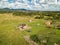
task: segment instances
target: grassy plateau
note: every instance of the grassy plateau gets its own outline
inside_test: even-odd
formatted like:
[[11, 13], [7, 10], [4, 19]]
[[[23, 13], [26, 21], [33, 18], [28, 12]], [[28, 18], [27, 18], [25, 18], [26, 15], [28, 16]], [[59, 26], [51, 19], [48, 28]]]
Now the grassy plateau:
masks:
[[[29, 45], [29, 43], [22, 37], [26, 35], [32, 35], [40, 33], [39, 32], [43, 33], [47, 33], [47, 31], [51, 31], [55, 30], [56, 34], [56, 35], [58, 38], [59, 40], [60, 38], [60, 30], [59, 29], [55, 29], [51, 28], [50, 29], [46, 28], [45, 22], [47, 21], [43, 19], [35, 19], [34, 16], [30, 17], [31, 16], [15, 16], [11, 13], [3, 13], [5, 14], [0, 14], [0, 45]], [[16, 27], [20, 24], [24, 24], [23, 23], [27, 24], [32, 27], [31, 28], [30, 30], [32, 31], [30, 32], [25, 31], [27, 30], [21, 31]], [[29, 22], [29, 20], [32, 20], [32, 22]], [[39, 26], [36, 25], [39, 24]]]

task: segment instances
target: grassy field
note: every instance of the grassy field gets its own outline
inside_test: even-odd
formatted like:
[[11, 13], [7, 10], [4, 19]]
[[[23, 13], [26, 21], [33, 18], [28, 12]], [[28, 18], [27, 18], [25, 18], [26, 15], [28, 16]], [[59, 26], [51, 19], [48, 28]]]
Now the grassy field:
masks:
[[[23, 36], [26, 35], [31, 35], [39, 33], [39, 31], [44, 31], [41, 33], [47, 32], [45, 31], [46, 29], [49, 30], [49, 29], [46, 28], [45, 23], [44, 25], [45, 21], [44, 19], [34, 19], [34, 17], [24, 16], [13, 16], [12, 13], [8, 13], [6, 14], [0, 14], [0, 45], [30, 45], [24, 40]], [[16, 28], [19, 24], [23, 24], [23, 23], [27, 24], [33, 28], [29, 29], [33, 31], [31, 32], [24, 31], [22, 32], [17, 28]], [[56, 32], [56, 33], [60, 40], [60, 30], [56, 29], [52, 29], [57, 31]], [[33, 22], [29, 22], [30, 18], [32, 21]], [[40, 24], [38, 27], [37, 24]], [[52, 31], [52, 30], [51, 29], [51, 31]]]

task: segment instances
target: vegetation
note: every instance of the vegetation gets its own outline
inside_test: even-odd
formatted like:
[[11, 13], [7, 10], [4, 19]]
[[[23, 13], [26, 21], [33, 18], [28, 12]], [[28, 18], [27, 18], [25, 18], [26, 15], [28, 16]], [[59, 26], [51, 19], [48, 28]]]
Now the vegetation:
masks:
[[[28, 12], [30, 11], [0, 11], [0, 45], [29, 45], [29, 44], [24, 38], [25, 35], [29, 35], [31, 39], [40, 45], [52, 45], [56, 44], [60, 45], [60, 12], [42, 12], [36, 11], [38, 12], [34, 11], [36, 12], [32, 11]], [[25, 31], [27, 30], [21, 31], [16, 27], [20, 24], [27, 24], [33, 28], [29, 29], [32, 31], [30, 32]], [[52, 21], [51, 26], [49, 29], [45, 24], [46, 21], [50, 21], [51, 20]], [[32, 22], [29, 22], [29, 20], [32, 20]]]
[[55, 30], [54, 29], [46, 30], [48, 29], [41, 31], [37, 34], [35, 35], [30, 36], [33, 37], [31, 39], [38, 43], [40, 44], [38, 45], [54, 45], [55, 43], [60, 45], [59, 40], [60, 42], [60, 40], [57, 39], [60, 37], [57, 36]]

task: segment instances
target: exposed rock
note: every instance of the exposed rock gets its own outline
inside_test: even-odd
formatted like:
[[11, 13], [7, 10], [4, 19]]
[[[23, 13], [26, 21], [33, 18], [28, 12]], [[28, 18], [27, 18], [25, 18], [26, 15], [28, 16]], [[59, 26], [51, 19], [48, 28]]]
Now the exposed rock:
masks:
[[29, 22], [32, 22], [32, 20], [29, 20]]
[[50, 28], [51, 27], [52, 21], [49, 20], [45, 22], [45, 25]]
[[19, 30], [23, 31], [24, 30], [28, 30], [32, 28], [26, 24], [21, 24], [18, 26]]

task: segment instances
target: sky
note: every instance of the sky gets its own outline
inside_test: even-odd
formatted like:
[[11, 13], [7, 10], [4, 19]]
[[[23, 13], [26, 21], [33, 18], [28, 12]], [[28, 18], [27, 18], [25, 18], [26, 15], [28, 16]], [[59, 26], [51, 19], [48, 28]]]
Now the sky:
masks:
[[0, 8], [4, 8], [17, 9], [21, 9], [34, 10], [47, 11], [60, 11], [60, 0], [0, 0]]

